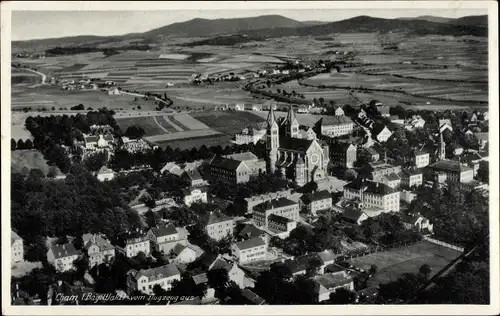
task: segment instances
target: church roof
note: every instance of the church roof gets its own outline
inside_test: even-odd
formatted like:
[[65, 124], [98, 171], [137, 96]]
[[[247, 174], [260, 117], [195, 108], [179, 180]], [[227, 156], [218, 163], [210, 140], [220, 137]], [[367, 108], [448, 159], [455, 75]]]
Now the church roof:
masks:
[[311, 145], [313, 141], [314, 140], [300, 139], [296, 138], [292, 138], [284, 136], [284, 137], [280, 138], [280, 148], [282, 148], [290, 150], [304, 152], [308, 150]]

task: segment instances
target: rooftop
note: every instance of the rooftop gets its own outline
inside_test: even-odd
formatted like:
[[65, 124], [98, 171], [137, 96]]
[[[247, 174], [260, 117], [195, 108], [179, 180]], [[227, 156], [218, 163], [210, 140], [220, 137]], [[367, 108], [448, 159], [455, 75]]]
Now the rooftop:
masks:
[[396, 192], [398, 192], [393, 189], [385, 184], [371, 181], [353, 181], [344, 186], [344, 188], [355, 190], [362, 190], [366, 193], [369, 193], [379, 195], [384, 195], [391, 194]]
[[295, 205], [299, 203], [284, 197], [280, 197], [278, 198], [269, 200], [259, 204], [255, 206], [253, 210], [257, 212], [264, 212], [271, 209], [278, 208]]
[[395, 181], [400, 180], [400, 177], [395, 173], [391, 173], [383, 176], [385, 177], [385, 178], [390, 181]]
[[433, 169], [451, 172], [462, 172], [472, 170], [470, 167], [463, 165], [460, 163], [456, 161], [446, 160], [440, 160], [429, 166], [429, 167]]
[[239, 236], [244, 237], [255, 238], [261, 236], [265, 232], [250, 224], [246, 224], [243, 228], [238, 234]]
[[207, 223], [207, 225], [210, 225], [218, 223], [227, 221], [232, 220], [232, 219], [223, 213], [219, 211], [211, 211], [208, 218]]
[[261, 297], [249, 289], [247, 288], [246, 288], [242, 290], [241, 295], [247, 299], [249, 301], [256, 305], [262, 305], [266, 303], [266, 301]]
[[59, 245], [55, 245], [50, 248], [55, 258], [56, 259], [57, 259], [70, 256], [79, 255], [81, 254], [81, 251], [75, 249], [74, 245], [71, 243], [65, 243], [67, 244]]
[[265, 244], [264, 240], [259, 237], [258, 237], [256, 238], [255, 238], [236, 243], [236, 247], [241, 250], [243, 250], [261, 246], [265, 245]]
[[242, 153], [237, 153], [225, 156], [226, 158], [233, 159], [239, 161], [245, 161], [258, 160], [258, 157], [254, 154], [251, 152], [244, 152]]
[[322, 275], [316, 276], [315, 275], [314, 280], [325, 288], [330, 289], [338, 287], [346, 284], [352, 282], [353, 279], [344, 271], [338, 271], [340, 272], [329, 273]]
[[89, 250], [90, 246], [94, 244], [98, 246], [100, 251], [109, 250], [116, 248], [111, 244], [109, 240], [105, 238], [100, 234], [93, 234], [87, 233], [89, 234], [84, 234], [82, 237], [83, 243], [85, 248]]
[[183, 175], [186, 175], [191, 181], [202, 180], [202, 176], [201, 175], [197, 169], [192, 169], [194, 170], [184, 171]]
[[353, 208], [348, 208], [344, 210], [344, 212], [340, 215], [344, 218], [355, 222], [358, 221], [361, 216], [362, 216], [363, 212], [357, 209]]
[[22, 239], [16, 232], [12, 231], [11, 232], [11, 244], [15, 242], [17, 240], [22, 240]]
[[161, 237], [170, 235], [177, 234], [177, 231], [174, 225], [172, 224], [167, 224], [157, 227], [152, 227], [151, 229], [153, 233], [156, 237]]
[[210, 165], [218, 167], [223, 169], [230, 170], [237, 170], [238, 168], [243, 162], [233, 159], [223, 157], [215, 155], [210, 161]]
[[175, 265], [176, 264], [168, 264], [166, 265], [154, 268], [137, 271], [135, 270], [131, 270], [127, 273], [132, 275], [136, 280], [140, 278], [141, 276], [145, 276], [150, 280], [157, 280], [170, 277], [177, 275], [180, 275], [180, 271], [178, 269]]
[[319, 256], [323, 263], [329, 262], [332, 261], [338, 257], [337, 253], [336, 255], [332, 250], [323, 250], [325, 251], [318, 252], [317, 255]]
[[290, 222], [292, 222], [294, 221], [285, 217], [274, 214], [270, 214], [268, 217], [268, 220], [271, 221], [276, 222], [282, 224], [286, 224]]

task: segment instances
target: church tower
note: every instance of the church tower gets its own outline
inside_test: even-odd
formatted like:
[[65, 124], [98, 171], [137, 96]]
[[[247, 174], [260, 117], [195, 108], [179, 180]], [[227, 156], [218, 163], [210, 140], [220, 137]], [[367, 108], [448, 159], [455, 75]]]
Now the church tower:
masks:
[[285, 126], [286, 134], [287, 136], [293, 138], [298, 138], [299, 126], [299, 124], [296, 118], [296, 116], [292, 105], [290, 105], [286, 121], [286, 128]]
[[446, 156], [445, 143], [443, 139], [443, 135], [444, 134], [440, 133], [440, 151], [438, 157], [439, 160], [445, 160], [446, 158]]
[[299, 155], [297, 156], [295, 167], [295, 181], [298, 186], [302, 186], [306, 184], [305, 165], [303, 158]]
[[266, 146], [268, 158], [268, 173], [274, 173], [276, 168], [276, 164], [278, 159], [279, 137], [279, 126], [275, 118], [274, 111], [271, 105], [267, 120], [266, 142]]

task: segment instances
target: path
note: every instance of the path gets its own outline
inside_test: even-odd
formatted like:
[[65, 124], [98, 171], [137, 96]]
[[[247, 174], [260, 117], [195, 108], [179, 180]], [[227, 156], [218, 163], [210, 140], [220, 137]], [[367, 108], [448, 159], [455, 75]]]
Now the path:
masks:
[[183, 132], [184, 130], [180, 127], [171, 121], [169, 117], [168, 116], [164, 116], [165, 121], [173, 127], [179, 132]]
[[170, 132], [160, 124], [157, 118], [157, 116], [153, 116], [153, 119], [158, 126], [159, 127], [166, 133], [169, 134]]

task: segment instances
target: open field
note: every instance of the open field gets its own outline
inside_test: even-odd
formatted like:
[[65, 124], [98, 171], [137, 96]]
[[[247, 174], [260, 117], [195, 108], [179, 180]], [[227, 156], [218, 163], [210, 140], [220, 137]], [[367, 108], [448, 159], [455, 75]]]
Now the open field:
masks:
[[11, 138], [17, 141], [17, 140], [22, 139], [23, 141], [29, 139], [33, 140], [33, 137], [29, 131], [24, 127], [24, 124], [20, 125], [18, 125], [16, 126], [12, 125], [11, 128]]
[[150, 136], [159, 135], [165, 133], [164, 129], [160, 126], [159, 126], [158, 122], [155, 117], [136, 117], [132, 118], [120, 118], [116, 120], [121, 129], [124, 133], [130, 126], [135, 126], [143, 128], [145, 132], [145, 136]]
[[17, 150], [11, 152], [11, 169], [15, 172], [22, 172], [23, 168], [27, 168], [28, 170], [35, 169], [39, 169], [43, 171], [46, 176], [49, 170], [49, 166], [44, 158], [42, 153], [36, 150]]
[[265, 120], [260, 117], [252, 112], [246, 111], [231, 111], [229, 112], [215, 112], [193, 113], [191, 116], [195, 118], [210, 127], [224, 134], [232, 136], [239, 132], [250, 124], [263, 122]]
[[431, 265], [432, 273], [436, 273], [461, 254], [454, 250], [425, 241], [422, 241], [415, 244], [405, 247], [393, 249], [389, 251], [373, 253], [368, 255], [349, 260], [349, 262], [355, 266], [368, 271], [371, 265], [376, 264], [378, 271], [368, 282], [368, 286], [376, 286], [381, 283], [386, 283], [395, 280], [403, 273], [418, 273], [420, 266], [424, 264]]

